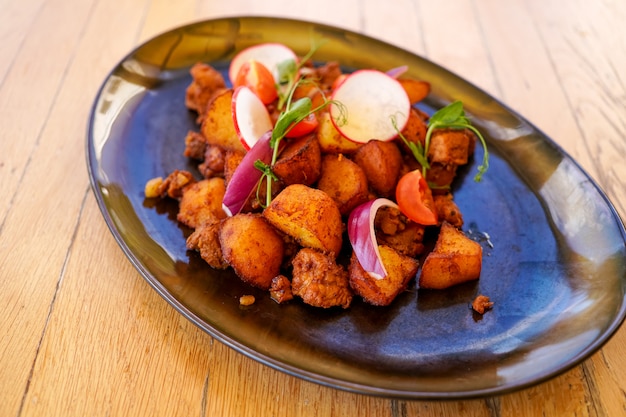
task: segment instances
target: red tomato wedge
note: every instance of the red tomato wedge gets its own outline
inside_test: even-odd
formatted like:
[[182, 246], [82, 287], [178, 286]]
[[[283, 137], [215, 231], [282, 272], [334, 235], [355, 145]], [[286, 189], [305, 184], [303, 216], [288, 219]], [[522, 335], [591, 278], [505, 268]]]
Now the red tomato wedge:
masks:
[[400, 210], [403, 214], [416, 223], [423, 225], [436, 225], [438, 222], [431, 191], [419, 169], [410, 172], [401, 177], [396, 188], [396, 200]]
[[235, 55], [232, 60], [229, 69], [229, 79], [233, 85], [242, 65], [246, 62], [253, 60], [260, 62], [269, 70], [273, 77], [275, 82], [278, 82], [278, 68], [279, 64], [285, 61], [290, 60], [297, 62], [297, 56], [291, 49], [284, 45], [279, 43], [261, 43], [263, 44], [254, 45], [244, 49]]
[[258, 96], [265, 105], [272, 103], [279, 96], [275, 84], [273, 75], [268, 68], [258, 61], [254, 60], [243, 62], [234, 81], [234, 88], [245, 86], [249, 88]]
[[285, 136], [288, 138], [295, 138], [303, 136], [312, 132], [318, 127], [319, 123], [317, 118], [314, 113], [310, 113], [306, 118], [299, 122], [289, 129]]

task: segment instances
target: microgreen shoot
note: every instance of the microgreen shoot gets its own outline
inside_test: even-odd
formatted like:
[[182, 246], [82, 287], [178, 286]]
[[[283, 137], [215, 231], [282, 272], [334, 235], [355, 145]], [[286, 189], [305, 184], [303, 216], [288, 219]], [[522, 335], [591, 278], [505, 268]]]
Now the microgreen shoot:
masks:
[[299, 80], [299, 71], [322, 45], [325, 42], [321, 42], [313, 44], [311, 50], [298, 62], [291, 60], [284, 61], [278, 64], [278, 72], [277, 89], [279, 94], [278, 105], [278, 109], [282, 110], [292, 95]]
[[[456, 101], [439, 110], [432, 115], [429, 120], [425, 141], [424, 151], [423, 155], [427, 155], [432, 135], [435, 129], [441, 128], [458, 129], [467, 129], [473, 132], [479, 139], [483, 147], [484, 151], [482, 164], [478, 168], [478, 172], [473, 179], [477, 182], [481, 182], [483, 174], [488, 170], [489, 164], [489, 155], [486, 142], [479, 130], [472, 126], [470, 120], [465, 114], [462, 101]], [[423, 176], [426, 176], [427, 167], [422, 166]]]
[[479, 130], [472, 126], [470, 121], [465, 114], [462, 101], [456, 101], [437, 111], [430, 117], [426, 134], [424, 144], [408, 141], [398, 128], [395, 117], [392, 117], [392, 123], [398, 134], [404, 143], [410, 150], [415, 158], [422, 168], [422, 175], [426, 177], [427, 170], [431, 168], [427, 157], [432, 135], [435, 129], [443, 128], [456, 129], [467, 129], [473, 132], [479, 139], [484, 149], [483, 160], [482, 164], [478, 168], [478, 172], [473, 179], [477, 182], [481, 182], [483, 174], [488, 170], [489, 164], [489, 155], [486, 142]]

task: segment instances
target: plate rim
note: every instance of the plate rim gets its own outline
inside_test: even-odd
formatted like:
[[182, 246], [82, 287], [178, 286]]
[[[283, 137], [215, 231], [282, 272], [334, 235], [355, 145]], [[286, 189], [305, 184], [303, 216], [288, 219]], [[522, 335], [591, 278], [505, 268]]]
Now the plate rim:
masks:
[[568, 158], [598, 192], [617, 224], [622, 240], [626, 247], [626, 231], [623, 220], [603, 189], [589, 173], [556, 142], [529, 121], [507, 105], [482, 89], [453, 72], [423, 56], [371, 36], [338, 26], [308, 20], [279, 17], [247, 15], [202, 19], [179, 25], [163, 31], [141, 42], [119, 60], [106, 75], [97, 91], [90, 109], [86, 131], [85, 154], [90, 186], [108, 228], [123, 253], [148, 284], [173, 308], [196, 326], [220, 342], [253, 360], [294, 377], [325, 386], [349, 392], [380, 397], [414, 400], [442, 399], [451, 400], [480, 398], [518, 391], [547, 381], [579, 365], [600, 349], [610, 340], [623, 324], [626, 318], [626, 294], [622, 295], [622, 300], [618, 313], [602, 333], [570, 359], [566, 365], [535, 378], [528, 378], [506, 386], [496, 386], [471, 390], [449, 392], [431, 391], [408, 391], [389, 388], [383, 388], [343, 380], [312, 372], [286, 363], [253, 349], [213, 328], [192, 311], [167, 290], [157, 278], [153, 276], [128, 246], [112, 218], [99, 185], [99, 180], [95, 168], [99, 166], [94, 153], [93, 126], [96, 115], [98, 101], [102, 96], [106, 84], [119, 66], [130, 59], [144, 46], [167, 34], [196, 26], [231, 20], [255, 20], [297, 22], [346, 32], [368, 40], [419, 58], [469, 85], [495, 102], [509, 113], [527, 123], [561, 154]]

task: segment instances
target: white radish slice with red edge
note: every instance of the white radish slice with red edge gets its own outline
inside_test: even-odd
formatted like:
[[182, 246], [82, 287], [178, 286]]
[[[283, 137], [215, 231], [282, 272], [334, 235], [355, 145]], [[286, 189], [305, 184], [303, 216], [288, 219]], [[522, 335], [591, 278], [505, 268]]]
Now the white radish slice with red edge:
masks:
[[262, 135], [269, 131], [273, 128], [273, 123], [267, 108], [260, 99], [250, 88], [243, 86], [237, 88], [234, 92], [232, 97], [231, 108], [232, 116], [236, 131], [242, 144], [246, 150], [250, 150]]
[[358, 70], [345, 78], [333, 93], [330, 111], [331, 118], [337, 130], [346, 138], [356, 143], [365, 143], [371, 140], [389, 141], [395, 138], [408, 122], [411, 104], [408, 96], [405, 90], [397, 80], [383, 72], [375, 70]]
[[232, 60], [229, 69], [229, 77], [232, 84], [233, 84], [242, 65], [249, 60], [256, 60], [265, 66], [272, 74], [276, 83], [279, 83], [279, 72], [278, 67], [280, 63], [290, 60], [297, 62], [297, 56], [291, 49], [284, 45], [279, 43], [264, 43], [249, 47], [239, 52]]

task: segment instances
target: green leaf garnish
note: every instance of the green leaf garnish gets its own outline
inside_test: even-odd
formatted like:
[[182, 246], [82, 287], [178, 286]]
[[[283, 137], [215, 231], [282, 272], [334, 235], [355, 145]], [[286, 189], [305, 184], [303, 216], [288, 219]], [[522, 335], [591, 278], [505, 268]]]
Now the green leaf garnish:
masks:
[[[434, 130], [439, 128], [460, 129], [468, 129], [474, 133], [479, 139], [483, 147], [484, 151], [482, 164], [478, 168], [478, 172], [473, 179], [477, 182], [480, 182], [484, 173], [488, 170], [489, 164], [489, 155], [486, 142], [480, 131], [474, 127], [466, 116], [461, 101], [456, 101], [439, 110], [432, 115], [429, 120], [425, 141], [424, 152], [427, 156], [431, 138]], [[427, 168], [423, 164], [422, 171], [425, 178]]]

